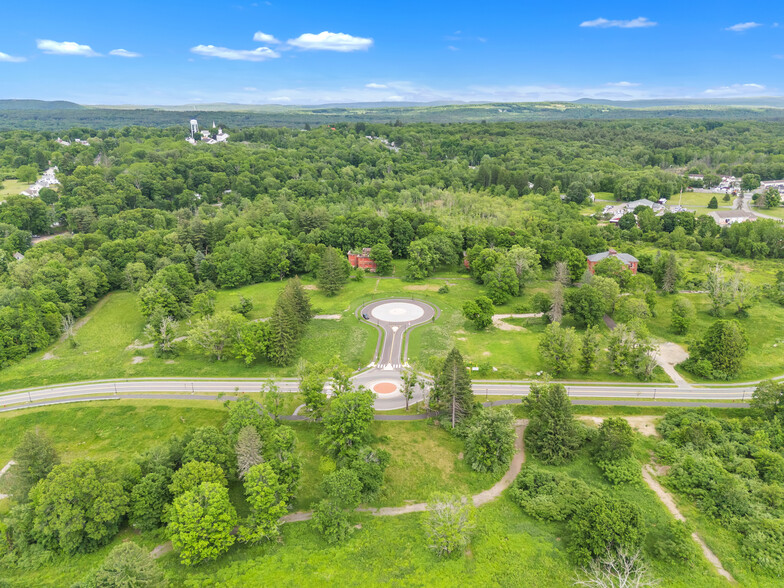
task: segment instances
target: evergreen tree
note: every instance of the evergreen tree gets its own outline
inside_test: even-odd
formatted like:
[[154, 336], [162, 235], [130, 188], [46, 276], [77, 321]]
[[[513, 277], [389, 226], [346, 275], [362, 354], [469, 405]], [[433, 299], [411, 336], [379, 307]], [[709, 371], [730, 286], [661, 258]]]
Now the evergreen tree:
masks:
[[237, 470], [239, 479], [243, 479], [252, 467], [263, 462], [262, 451], [262, 442], [258, 432], [254, 426], [246, 426], [240, 430], [235, 448], [235, 452], [237, 457]]
[[547, 325], [538, 345], [538, 351], [544, 363], [553, 374], [557, 376], [569, 370], [573, 365], [576, 352], [576, 337], [573, 328], [562, 328], [559, 323], [555, 322]]
[[525, 399], [525, 403], [529, 411], [530, 419], [526, 434], [529, 444], [534, 452], [544, 463], [557, 464], [570, 460], [581, 443], [581, 438], [577, 424], [572, 414], [572, 406], [565, 389], [563, 385], [554, 383], [532, 384], [529, 394]]
[[281, 295], [286, 299], [288, 306], [292, 309], [300, 324], [304, 327], [313, 316], [313, 312], [311, 307], [309, 298], [302, 285], [301, 280], [297, 277], [288, 280]]
[[711, 209], [718, 209], [718, 201], [716, 197], [717, 196], [713, 196], [709, 202], [708, 204], [708, 208]]
[[40, 480], [44, 479], [60, 461], [59, 457], [51, 441], [45, 434], [28, 430], [24, 434], [20, 443], [14, 451], [13, 457], [16, 464], [13, 468], [14, 487], [13, 491], [15, 499], [21, 502], [26, 500], [30, 489]]
[[318, 274], [318, 280], [319, 288], [323, 291], [326, 296], [333, 296], [337, 294], [345, 284], [348, 278], [347, 265], [344, 258], [338, 250], [332, 247], [328, 247], [323, 254]]
[[449, 414], [452, 427], [454, 428], [458, 421], [472, 416], [475, 406], [470, 376], [463, 359], [457, 348], [453, 348], [447, 356], [442, 366], [438, 371], [436, 375], [431, 395], [431, 404], [438, 410], [444, 410]]
[[276, 302], [269, 322], [270, 326], [268, 353], [272, 363], [278, 366], [290, 365], [297, 353], [299, 341], [302, 330], [300, 321], [289, 299], [281, 295]]
[[661, 285], [663, 292], [672, 293], [674, 292], [679, 273], [678, 268], [677, 259], [674, 253], [670, 253], [666, 258], [664, 264], [664, 273]]

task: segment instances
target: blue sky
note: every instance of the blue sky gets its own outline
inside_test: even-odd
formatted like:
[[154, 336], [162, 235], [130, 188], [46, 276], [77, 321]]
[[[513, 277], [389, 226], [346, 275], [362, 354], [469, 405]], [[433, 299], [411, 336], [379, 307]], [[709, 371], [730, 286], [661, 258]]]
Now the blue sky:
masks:
[[0, 98], [66, 99], [85, 104], [178, 104], [215, 102], [301, 104], [367, 101], [497, 100], [502, 101], [563, 100], [590, 97], [621, 99], [664, 97], [712, 98], [784, 95], [784, 8], [779, 0], [737, 2], [696, 0], [648, 2], [526, 1], [445, 2], [397, 0], [393, 2], [276, 0], [252, 2], [141, 0], [124, 3], [88, 0], [70, 1], [5, 2], [0, 35]]

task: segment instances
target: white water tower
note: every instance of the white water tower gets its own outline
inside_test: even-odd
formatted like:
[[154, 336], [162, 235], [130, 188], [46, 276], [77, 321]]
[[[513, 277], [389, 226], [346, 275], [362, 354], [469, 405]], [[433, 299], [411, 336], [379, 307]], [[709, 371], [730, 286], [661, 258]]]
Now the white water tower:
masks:
[[190, 122], [190, 128], [191, 138], [192, 138], [199, 133], [199, 129], [197, 120], [195, 119], [191, 119]]

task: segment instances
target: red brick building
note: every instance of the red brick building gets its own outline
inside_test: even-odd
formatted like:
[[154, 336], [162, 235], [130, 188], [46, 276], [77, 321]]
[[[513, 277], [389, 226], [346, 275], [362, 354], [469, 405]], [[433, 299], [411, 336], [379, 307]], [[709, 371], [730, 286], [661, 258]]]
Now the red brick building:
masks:
[[363, 248], [361, 252], [355, 252], [351, 250], [348, 251], [348, 261], [352, 267], [363, 269], [370, 272], [376, 272], [376, 263], [370, 257], [371, 248]]
[[615, 257], [625, 265], [633, 274], [637, 273], [639, 260], [630, 254], [620, 253], [613, 249], [607, 251], [587, 256], [587, 267], [591, 274], [594, 274], [595, 266], [602, 261], [610, 257]]

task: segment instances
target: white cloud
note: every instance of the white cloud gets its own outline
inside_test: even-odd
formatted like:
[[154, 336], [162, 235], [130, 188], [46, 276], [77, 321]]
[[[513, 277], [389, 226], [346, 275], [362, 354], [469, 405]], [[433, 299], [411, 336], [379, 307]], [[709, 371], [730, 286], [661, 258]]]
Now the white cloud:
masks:
[[609, 20], [604, 18], [600, 18], [580, 23], [579, 27], [600, 28], [623, 28], [627, 29], [636, 28], [645, 28], [657, 26], [658, 23], [651, 21], [645, 17], [639, 17], [631, 20]]
[[335, 33], [324, 31], [317, 34], [307, 33], [303, 34], [296, 38], [288, 41], [289, 45], [305, 50], [321, 50], [343, 52], [349, 52], [369, 49], [373, 44], [373, 39], [369, 38], [356, 37], [342, 33]]
[[738, 23], [727, 28], [724, 30], [735, 32], [744, 32], [751, 29], [761, 26], [761, 23], [753, 22], [746, 22], [742, 23]]
[[58, 55], [68, 55], [75, 56], [94, 57], [100, 55], [89, 46], [68, 41], [64, 42], [59, 42], [51, 40], [40, 39], [36, 41], [38, 49], [47, 54]]
[[243, 87], [243, 91], [250, 92], [255, 92], [259, 90], [255, 87]]
[[212, 57], [236, 61], [243, 61], [260, 62], [280, 57], [280, 54], [266, 47], [262, 47], [252, 50], [239, 50], [222, 47], [218, 47], [211, 45], [199, 45], [191, 48], [190, 52], [206, 57]]
[[400, 102], [405, 100], [406, 99], [402, 96], [396, 95], [391, 95], [386, 98], [387, 101], [394, 102]]
[[606, 84], [605, 85], [613, 87], [635, 87], [640, 85], [640, 83], [636, 83], [627, 81], [621, 81], [617, 82], [610, 82]]
[[373, 89], [385, 89], [389, 87], [385, 84], [373, 83], [369, 83], [365, 85], [366, 88]]
[[272, 35], [259, 31], [253, 35], [253, 40], [258, 42], [272, 44], [278, 44], [281, 42]]
[[287, 96], [273, 96], [268, 99], [272, 102], [280, 103], [281, 102], [290, 102], [291, 98]]
[[758, 94], [767, 90], [765, 85], [754, 83], [746, 83], [742, 84], [735, 84], [713, 88], [710, 88], [704, 91], [704, 94], [717, 97], [736, 97], [747, 96], [751, 94]]
[[784, 54], [777, 54], [773, 55], [774, 60], [775, 59], [784, 59]]
[[17, 63], [26, 61], [26, 58], [22, 57], [14, 56], [1, 52], [0, 53], [0, 62]]
[[447, 46], [447, 49], [451, 51], [458, 51], [460, 50], [456, 47], [452, 45], [448, 45], [450, 46]]
[[115, 56], [127, 58], [137, 58], [143, 56], [139, 53], [130, 51], [120, 48], [121, 49], [116, 49], [109, 52], [110, 55]]

